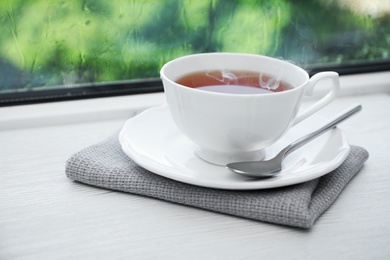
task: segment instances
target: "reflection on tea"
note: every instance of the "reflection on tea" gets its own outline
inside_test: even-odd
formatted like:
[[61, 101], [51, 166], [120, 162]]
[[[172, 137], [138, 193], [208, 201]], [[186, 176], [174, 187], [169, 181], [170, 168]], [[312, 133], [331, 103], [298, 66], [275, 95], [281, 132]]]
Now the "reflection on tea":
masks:
[[277, 77], [274, 77], [260, 72], [250, 71], [240, 71], [215, 70], [211, 71], [202, 71], [189, 74], [182, 77], [176, 80], [177, 83], [188, 87], [215, 92], [235, 94], [261, 94], [285, 91], [293, 88], [293, 86]]

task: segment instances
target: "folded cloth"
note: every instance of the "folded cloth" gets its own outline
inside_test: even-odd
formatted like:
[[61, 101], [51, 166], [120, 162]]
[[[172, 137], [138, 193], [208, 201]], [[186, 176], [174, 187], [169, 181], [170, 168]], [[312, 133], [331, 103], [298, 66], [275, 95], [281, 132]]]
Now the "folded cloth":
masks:
[[347, 158], [338, 168], [324, 176], [304, 183], [278, 188], [262, 190], [243, 191], [214, 189], [195, 186], [183, 183], [163, 177], [148, 171], [137, 164], [122, 152], [117, 133], [104, 141], [86, 148], [70, 157], [66, 164], [66, 174], [72, 180], [98, 187], [152, 197], [172, 202], [232, 215], [260, 221], [305, 228], [310, 228], [321, 214], [332, 204], [347, 184], [360, 170], [368, 157], [368, 152], [363, 148], [356, 146], [351, 146], [351, 150]]

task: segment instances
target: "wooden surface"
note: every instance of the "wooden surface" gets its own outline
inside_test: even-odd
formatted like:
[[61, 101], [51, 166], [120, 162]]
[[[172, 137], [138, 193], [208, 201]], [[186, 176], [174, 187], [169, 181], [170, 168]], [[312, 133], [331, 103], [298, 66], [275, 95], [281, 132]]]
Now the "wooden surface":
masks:
[[354, 178], [334, 204], [322, 215], [312, 229], [304, 230], [243, 219], [129, 194], [96, 188], [73, 182], [66, 178], [64, 171], [66, 161], [72, 153], [102, 140], [120, 128], [131, 113], [121, 116], [113, 116], [111, 121], [108, 115], [102, 120], [90, 120], [84, 123], [79, 120], [62, 123], [35, 125], [0, 131], [0, 259], [390, 259], [390, 100], [387, 94], [341, 97], [320, 113], [330, 117], [352, 104], [363, 104], [363, 111], [339, 125], [347, 134], [350, 143], [364, 147], [369, 151], [370, 157], [362, 171]]

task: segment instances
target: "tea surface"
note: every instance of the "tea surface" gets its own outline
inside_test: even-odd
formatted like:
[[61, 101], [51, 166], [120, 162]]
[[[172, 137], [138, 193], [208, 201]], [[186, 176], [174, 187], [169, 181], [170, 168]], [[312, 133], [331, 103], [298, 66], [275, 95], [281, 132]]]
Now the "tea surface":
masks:
[[198, 88], [207, 91], [236, 94], [261, 94], [285, 91], [293, 88], [290, 84], [277, 78], [260, 72], [250, 71], [240, 71], [214, 70], [212, 71], [200, 71], [186, 75], [176, 80], [177, 83], [191, 88]]

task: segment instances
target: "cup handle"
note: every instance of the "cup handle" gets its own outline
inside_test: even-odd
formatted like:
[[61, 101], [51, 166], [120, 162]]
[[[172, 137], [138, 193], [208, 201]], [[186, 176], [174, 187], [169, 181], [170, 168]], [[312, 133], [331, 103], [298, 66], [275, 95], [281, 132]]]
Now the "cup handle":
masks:
[[331, 79], [332, 83], [329, 93], [322, 98], [314, 104], [298, 115], [294, 121], [293, 125], [294, 125], [300, 122], [313, 114], [324, 107], [328, 104], [335, 98], [338, 93], [340, 89], [339, 77], [338, 73], [334, 72], [321, 72], [312, 76], [309, 80], [309, 82], [305, 90], [305, 95], [312, 96], [313, 94], [313, 90], [317, 83], [321, 80], [327, 78]]

